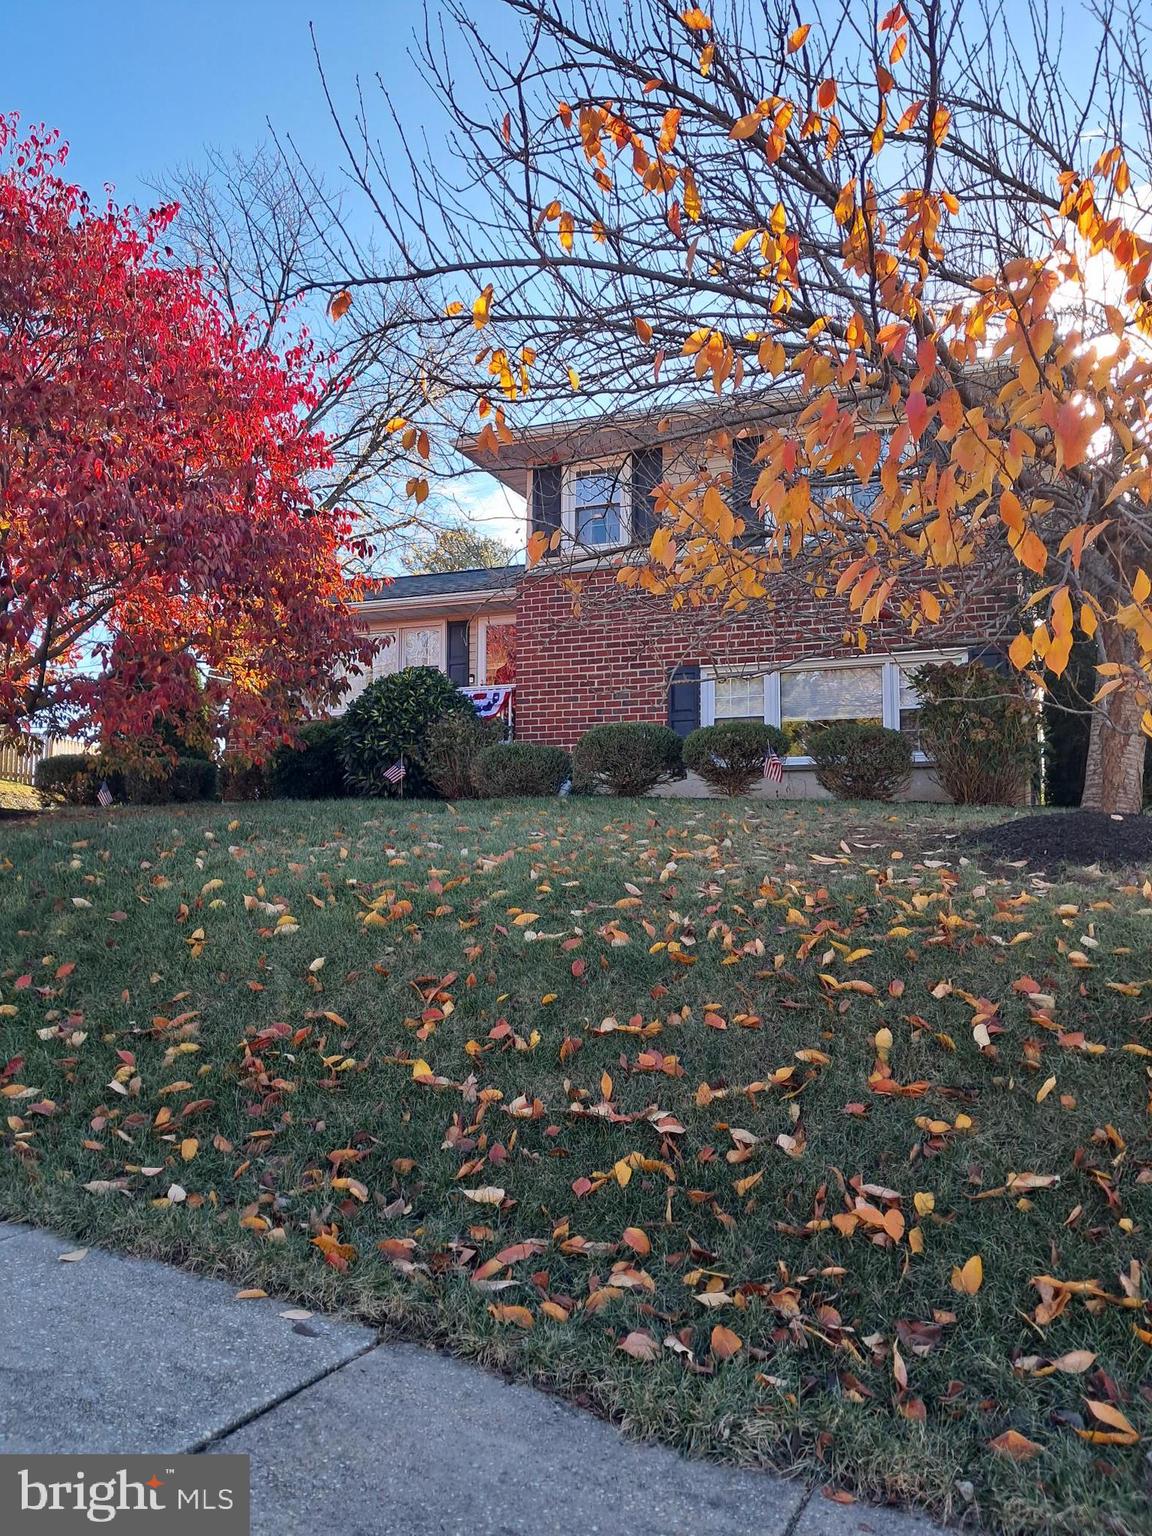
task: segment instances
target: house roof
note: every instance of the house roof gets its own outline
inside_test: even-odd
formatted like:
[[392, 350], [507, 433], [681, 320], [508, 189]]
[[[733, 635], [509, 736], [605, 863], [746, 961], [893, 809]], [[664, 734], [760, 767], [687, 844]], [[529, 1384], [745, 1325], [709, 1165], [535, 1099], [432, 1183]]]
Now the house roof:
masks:
[[523, 563], [501, 567], [399, 576], [373, 586], [366, 594], [363, 601], [375, 603], [399, 602], [412, 603], [426, 598], [476, 595], [500, 592], [515, 587], [525, 570]]

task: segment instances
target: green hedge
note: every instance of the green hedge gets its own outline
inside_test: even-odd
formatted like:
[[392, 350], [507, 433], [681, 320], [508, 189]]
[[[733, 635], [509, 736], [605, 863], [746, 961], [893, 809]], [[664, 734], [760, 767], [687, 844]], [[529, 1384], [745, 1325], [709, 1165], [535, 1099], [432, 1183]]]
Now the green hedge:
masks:
[[272, 796], [299, 799], [318, 799], [339, 798], [347, 793], [345, 774], [340, 754], [342, 721], [334, 719], [310, 721], [299, 729], [300, 745], [293, 747], [281, 747], [274, 754], [268, 769], [268, 791]]
[[479, 756], [476, 773], [477, 788], [482, 795], [496, 797], [554, 796], [570, 775], [570, 757], [560, 748], [516, 741], [488, 747]]
[[478, 793], [478, 773], [480, 757], [487, 748], [501, 743], [503, 724], [497, 720], [482, 720], [472, 713], [452, 711], [431, 723], [426, 732], [420, 760], [424, 773], [441, 795], [450, 800], [472, 798]]
[[774, 726], [754, 721], [732, 721], [698, 729], [690, 733], [683, 743], [683, 758], [687, 767], [698, 774], [713, 788], [729, 796], [745, 794], [762, 778], [765, 760], [773, 750], [783, 759], [788, 755], [789, 744], [785, 733]]
[[417, 797], [435, 794], [435, 787], [422, 765], [422, 753], [431, 723], [452, 712], [475, 714], [471, 701], [436, 667], [407, 668], [370, 685], [353, 701], [340, 721], [339, 753], [349, 790], [367, 796], [394, 796], [401, 791], [383, 776], [403, 755], [407, 772], [402, 794]]
[[642, 795], [662, 781], [683, 774], [682, 741], [668, 726], [646, 722], [621, 722], [593, 727], [579, 739], [572, 757], [573, 785], [581, 794], [604, 788], [617, 795]]
[[[37, 764], [34, 773], [34, 787], [44, 795], [77, 805], [95, 804], [95, 797], [104, 776], [99, 756], [87, 753], [67, 753], [41, 759]], [[118, 784], [113, 791], [122, 793], [122, 785]]]
[[977, 660], [958, 665], [925, 664], [912, 675], [920, 700], [919, 722], [921, 739], [940, 784], [957, 804], [1016, 804], [1023, 798], [1037, 761], [1039, 714], [1036, 704], [1027, 694], [1027, 683], [1017, 674], [995, 669]]
[[218, 766], [211, 760], [198, 756], [182, 756], [173, 761], [164, 757], [124, 771], [123, 778], [124, 797], [131, 804], [154, 805], [202, 801], [216, 798], [219, 779]]
[[839, 799], [888, 801], [908, 785], [912, 764], [912, 744], [897, 730], [859, 722], [846, 721], [825, 724], [806, 735], [806, 748], [813, 761], [816, 780]]

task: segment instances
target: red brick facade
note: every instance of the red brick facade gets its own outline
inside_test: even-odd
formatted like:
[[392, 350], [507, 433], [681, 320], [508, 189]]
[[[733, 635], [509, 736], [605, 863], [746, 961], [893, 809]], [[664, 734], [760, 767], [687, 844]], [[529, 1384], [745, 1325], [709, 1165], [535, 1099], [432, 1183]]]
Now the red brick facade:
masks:
[[[699, 611], [671, 614], [666, 600], [625, 592], [610, 568], [581, 573], [543, 570], [531, 571], [520, 585], [517, 603], [517, 670], [516, 737], [571, 748], [583, 732], [595, 724], [621, 720], [666, 721], [669, 676], [680, 665], [758, 666], [768, 673], [797, 660], [861, 655], [846, 601], [810, 595], [723, 622]], [[1016, 605], [1005, 593], [974, 593], [949, 623], [910, 635], [896, 622], [870, 634], [869, 654], [962, 645], [976, 650], [1006, 643], [1020, 626], [1011, 618]]]

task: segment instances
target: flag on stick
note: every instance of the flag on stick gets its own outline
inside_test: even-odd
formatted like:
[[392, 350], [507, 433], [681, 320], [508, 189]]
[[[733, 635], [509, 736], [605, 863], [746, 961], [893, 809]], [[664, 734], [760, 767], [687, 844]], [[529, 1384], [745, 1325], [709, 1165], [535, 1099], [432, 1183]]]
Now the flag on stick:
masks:
[[386, 781], [392, 784], [401, 786], [406, 776], [406, 769], [402, 755], [397, 762], [385, 771], [383, 776]]
[[113, 796], [105, 779], [101, 784], [96, 797], [99, 805], [103, 808], [109, 808], [113, 803]]
[[780, 784], [784, 781], [784, 765], [782, 760], [773, 748], [764, 759], [763, 770], [763, 777], [768, 780]]

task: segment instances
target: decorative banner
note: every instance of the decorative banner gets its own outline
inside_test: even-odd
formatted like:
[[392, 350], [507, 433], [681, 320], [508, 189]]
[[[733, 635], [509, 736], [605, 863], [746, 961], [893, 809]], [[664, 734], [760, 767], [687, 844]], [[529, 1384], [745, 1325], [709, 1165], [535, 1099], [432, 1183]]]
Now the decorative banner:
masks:
[[460, 690], [471, 700], [480, 718], [485, 719], [493, 718], [505, 712], [510, 704], [515, 685], [497, 685], [485, 688], [467, 687]]

